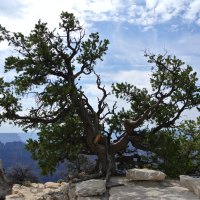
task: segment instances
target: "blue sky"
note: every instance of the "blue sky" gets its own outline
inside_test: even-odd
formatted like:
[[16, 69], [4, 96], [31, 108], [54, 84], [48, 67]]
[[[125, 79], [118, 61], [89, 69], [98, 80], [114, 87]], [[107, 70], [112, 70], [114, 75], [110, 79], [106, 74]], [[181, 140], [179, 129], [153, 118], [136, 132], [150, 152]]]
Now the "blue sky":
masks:
[[[40, 19], [48, 23], [50, 28], [58, 27], [59, 16], [62, 11], [73, 12], [81, 22], [85, 28], [87, 34], [98, 31], [102, 39], [106, 38], [110, 40], [109, 50], [105, 56], [104, 61], [98, 64], [98, 73], [100, 73], [104, 83], [109, 90], [112, 82], [116, 82], [127, 81], [139, 87], [145, 87], [149, 88], [149, 84], [150, 66], [148, 66], [143, 55], [145, 50], [155, 53], [164, 53], [166, 49], [169, 54], [175, 55], [193, 67], [194, 70], [198, 72], [198, 77], [200, 77], [200, 53], [199, 49], [200, 45], [200, 0], [72, 0], [59, 0], [55, 1], [43, 0], [0, 0], [0, 23], [8, 29], [12, 31], [19, 31], [26, 34], [33, 28], [35, 23]], [[97, 93], [92, 77], [90, 80], [85, 81], [85, 89], [89, 96], [92, 104], [95, 105]], [[3, 73], [3, 64], [5, 57], [11, 53], [5, 43], [0, 43], [0, 76], [6, 76]], [[6, 124], [0, 127], [0, 132], [14, 132], [21, 130]], [[199, 114], [195, 111], [188, 113], [184, 113], [190, 118], [194, 118]], [[114, 101], [111, 96], [108, 100], [112, 103]]]

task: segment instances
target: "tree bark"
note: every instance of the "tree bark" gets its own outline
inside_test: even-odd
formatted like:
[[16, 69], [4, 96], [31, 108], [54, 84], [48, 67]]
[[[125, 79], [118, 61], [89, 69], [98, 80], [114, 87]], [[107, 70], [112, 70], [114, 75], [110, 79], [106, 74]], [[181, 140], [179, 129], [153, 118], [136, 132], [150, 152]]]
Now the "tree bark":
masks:
[[112, 154], [108, 151], [107, 153], [105, 149], [104, 150], [99, 153], [98, 152], [98, 156], [100, 163], [100, 167], [101, 173], [105, 176], [107, 177], [105, 178], [109, 180], [110, 175], [115, 173], [116, 171], [115, 158], [114, 160], [115, 154]]

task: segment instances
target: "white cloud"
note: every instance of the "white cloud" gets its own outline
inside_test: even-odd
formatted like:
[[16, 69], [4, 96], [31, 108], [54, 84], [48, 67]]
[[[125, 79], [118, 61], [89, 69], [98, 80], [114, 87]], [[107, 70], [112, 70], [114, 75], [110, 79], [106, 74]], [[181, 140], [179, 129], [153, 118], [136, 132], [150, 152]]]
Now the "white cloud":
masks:
[[[188, 6], [191, 7], [190, 13], [194, 14], [195, 11], [194, 6], [198, 10], [199, 5], [198, 5], [197, 1], [179, 0], [147, 0], [143, 3], [140, 2], [142, 1], [126, 0], [127, 1], [121, 0], [101, 0], [103, 1], [95, 0], [91, 0], [79, 1], [75, 0], [69, 3], [67, 7], [69, 10], [73, 11], [80, 16], [89, 21], [106, 21], [106, 20], [122, 22], [123, 21], [128, 21], [135, 24], [140, 24], [145, 26], [154, 24], [161, 23], [168, 21], [177, 16], [179, 17], [183, 17], [183, 13], [187, 12]], [[54, 7], [58, 9], [58, 6]], [[186, 17], [183, 18], [186, 19]]]
[[[15, 7], [16, 13], [20, 13], [21, 17], [13, 18], [7, 13], [0, 13], [0, 20], [2, 24], [12, 31], [19, 31], [26, 34], [33, 28], [38, 19], [47, 22], [49, 27], [53, 28], [58, 26], [59, 16], [62, 11], [73, 12], [79, 19], [85, 28], [90, 31], [95, 29], [101, 33], [103, 26], [100, 28], [95, 27], [95, 22], [103, 21], [112, 22], [117, 22], [112, 24], [109, 32], [104, 35], [111, 37], [110, 53], [105, 56], [106, 66], [103, 62], [102, 72], [102, 82], [106, 81], [108, 91], [112, 82], [127, 82], [135, 85], [141, 88], [145, 87], [150, 89], [149, 80], [149, 71], [144, 71], [144, 66], [147, 64], [143, 56], [143, 50], [148, 49], [154, 53], [162, 53], [164, 48], [168, 49], [170, 54], [174, 54], [193, 66], [200, 72], [199, 65], [200, 61], [199, 48], [199, 43], [200, 39], [199, 34], [187, 33], [175, 38], [168, 38], [166, 35], [170, 32], [179, 30], [180, 23], [185, 22], [194, 22], [200, 25], [200, 0], [110, 0], [61, 0], [57, 1], [37, 0], [20, 0], [24, 6]], [[97, 101], [96, 97], [102, 94], [96, 89], [95, 80], [92, 79], [88, 80], [84, 80], [87, 84], [84, 89], [88, 94], [93, 106]], [[165, 29], [166, 33], [159, 34], [158, 31], [154, 25], [172, 21], [174, 18], [178, 18], [178, 23], [174, 22], [172, 26], [169, 24], [169, 29]], [[107, 68], [109, 68], [111, 59], [114, 60], [113, 69], [107, 72]], [[2, 50], [6, 48], [5, 44], [0, 43], [0, 54], [2, 57]], [[109, 97], [109, 101], [113, 103], [114, 97]], [[0, 4], [3, 2], [9, 6], [9, 1], [4, 0]], [[140, 30], [135, 31], [139, 26], [144, 27]], [[114, 69], [115, 64], [118, 64], [118, 69]], [[145, 30], [146, 34], [143, 34], [141, 30]], [[125, 25], [127, 32], [123, 31]], [[138, 66], [142, 66], [143, 72]], [[94, 27], [90, 27], [93, 22]], [[145, 68], [147, 70], [151, 68]]]
[[140, 5], [142, 4], [132, 4], [128, 7], [126, 9], [128, 10], [128, 14], [127, 18], [130, 23], [138, 24], [146, 26], [152, 25], [165, 22], [170, 20], [174, 17], [182, 14], [180, 13], [186, 9], [187, 2], [184, 0], [185, 1], [171, 0], [146, 0], [146, 4]]
[[[84, 10], [89, 10], [97, 14], [100, 13], [110, 12], [115, 13], [113, 12], [118, 12], [119, 8], [120, 10], [121, 5], [121, 1], [119, 0], [103, 0], [99, 1], [95, 0], [85, 0], [85, 4], [81, 9]], [[75, 8], [77, 8], [77, 10], [80, 10], [80, 7], [79, 4], [76, 4]]]
[[160, 1], [158, 0], [146, 0], [146, 8], [149, 9], [154, 9], [158, 3]]
[[[126, 0], [75, 0], [71, 1], [61, 0], [57, 1], [37, 0], [21, 0], [21, 7], [16, 7], [16, 12], [20, 12], [21, 18], [14, 19], [10, 18], [5, 14], [0, 14], [0, 21], [6, 26], [12, 30], [16, 31], [29, 31], [34, 25], [38, 19], [42, 19], [43, 21], [47, 21], [51, 27], [56, 27], [58, 22], [59, 16], [62, 11], [74, 12], [76, 16], [80, 19], [84, 26], [90, 26], [90, 23], [97, 21], [109, 21], [124, 22], [124, 21], [135, 24], [139, 24], [145, 26], [149, 26], [165, 22], [170, 20], [174, 17], [178, 17], [187, 21], [195, 20], [197, 24], [199, 24], [198, 20], [199, 16], [200, 6], [200, 0], [195, 0], [191, 1], [185, 0], [148, 0], [144, 1]], [[7, 0], [3, 5], [8, 7], [9, 4]]]
[[[116, 98], [111, 92], [111, 85], [113, 83], [119, 82], [118, 83], [122, 82], [126, 82], [136, 86], [141, 89], [146, 87], [151, 93], [151, 89], [149, 80], [150, 76], [150, 72], [148, 71], [131, 70], [127, 71], [126, 70], [122, 70], [120, 71], [108, 73], [101, 73], [102, 82], [104, 82], [104, 80], [107, 80], [105, 85], [104, 85], [107, 92], [110, 92], [110, 94], [106, 99], [106, 101], [110, 107], [111, 109], [114, 104], [117, 100], [117, 110], [119, 110], [123, 107], [126, 109], [130, 109], [130, 104], [128, 104], [122, 100]], [[99, 90], [96, 85], [94, 80], [94, 82], [92, 83], [83, 85], [83, 89], [85, 93], [89, 98], [89, 102], [96, 111], [97, 109], [98, 101], [97, 97], [101, 99], [102, 95], [102, 91]]]
[[186, 20], [192, 21], [196, 21], [196, 20], [198, 21], [200, 17], [200, 1], [198, 0], [193, 0], [189, 5], [186, 11], [185, 16], [184, 16]]
[[[101, 76], [102, 86], [105, 86], [106, 91], [111, 93], [111, 87], [112, 83], [117, 83], [126, 82], [136, 86], [141, 89], [146, 87], [151, 93], [150, 78], [150, 71], [130, 70], [122, 70], [118, 71], [113, 71], [109, 73], [103, 73], [105, 72], [100, 73]], [[89, 98], [89, 101], [93, 108], [97, 110], [97, 107], [98, 101], [97, 97], [101, 99], [102, 95], [102, 91], [98, 89], [96, 83], [94, 79], [90, 79], [94, 82], [86, 83], [83, 85], [83, 89], [85, 93]], [[127, 105], [125, 102], [115, 98], [114, 95], [109, 95], [106, 100], [107, 104], [108, 103], [111, 108], [116, 100], [120, 106], [120, 108], [123, 107], [129, 108], [130, 105]], [[106, 79], [106, 84], [104, 84], [104, 83]]]
[[113, 82], [125, 82], [138, 86], [140, 88], [146, 88], [150, 89], [150, 85], [149, 81], [150, 75], [150, 71], [132, 70], [125, 70], [123, 71], [119, 71], [115, 73], [115, 72], [109, 75], [108, 75], [107, 79], [108, 78]]
[[196, 34], [191, 33], [187, 33], [187, 34], [180, 35], [178, 39], [177, 40], [171, 39], [166, 40], [166, 49], [169, 50], [169, 54], [176, 55], [177, 57], [177, 58], [181, 59], [187, 64], [192, 66], [195, 72], [196, 71], [198, 73], [198, 77], [200, 77], [200, 69], [199, 65], [200, 61], [200, 55], [199, 51], [200, 41], [200, 35], [196, 33]]
[[23, 8], [25, 5], [19, 0], [10, 0], [9, 2], [6, 0], [1, 0], [0, 3], [0, 16], [6, 16], [10, 18], [11, 18], [21, 17], [22, 11], [23, 13]]

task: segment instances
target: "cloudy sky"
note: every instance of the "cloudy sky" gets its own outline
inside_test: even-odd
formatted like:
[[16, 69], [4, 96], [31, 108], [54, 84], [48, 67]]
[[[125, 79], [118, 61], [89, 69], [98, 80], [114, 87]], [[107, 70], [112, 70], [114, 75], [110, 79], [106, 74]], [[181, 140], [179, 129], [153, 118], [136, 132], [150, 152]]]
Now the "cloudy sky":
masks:
[[[104, 58], [104, 62], [98, 63], [98, 73], [100, 73], [105, 85], [108, 87], [113, 82], [127, 81], [141, 87], [149, 87], [149, 81], [150, 68], [147, 64], [143, 55], [145, 49], [155, 53], [163, 53], [167, 50], [169, 54], [175, 55], [183, 60], [188, 64], [192, 66], [194, 70], [198, 72], [200, 78], [200, 53], [199, 49], [200, 45], [200, 0], [72, 0], [59, 0], [55, 1], [45, 0], [0, 0], [0, 23], [9, 30], [14, 31], [19, 31], [26, 34], [33, 28], [35, 23], [40, 19], [45, 22], [48, 22], [50, 28], [58, 27], [59, 16], [62, 11], [73, 12], [81, 22], [86, 29], [86, 33], [94, 32], [98, 31], [102, 39], [106, 38], [110, 40], [109, 50]], [[4, 43], [0, 43], [0, 73], [3, 77], [3, 64], [5, 57], [9, 55], [9, 51]], [[93, 102], [96, 96], [96, 91], [91, 83], [92, 80], [86, 83], [85, 87]], [[15, 132], [19, 130], [15, 127], [4, 125], [0, 128], [0, 132]], [[198, 113], [192, 112], [189, 116], [194, 117]]]

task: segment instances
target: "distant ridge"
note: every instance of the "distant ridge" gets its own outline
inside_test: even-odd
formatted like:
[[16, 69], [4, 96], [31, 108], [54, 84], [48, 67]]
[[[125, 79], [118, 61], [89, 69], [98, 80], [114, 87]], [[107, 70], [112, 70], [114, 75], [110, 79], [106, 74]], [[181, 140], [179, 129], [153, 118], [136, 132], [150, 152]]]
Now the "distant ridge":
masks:
[[26, 141], [30, 138], [36, 140], [38, 139], [37, 133], [31, 132], [26, 133], [24, 132], [18, 132], [14, 133], [0, 133], [0, 142], [4, 143], [5, 144], [7, 142], [16, 142], [14, 141], [20, 142], [18, 141], [26, 143]]
[[4, 144], [8, 142], [12, 142], [17, 141], [17, 142], [21, 141], [21, 139], [17, 133], [0, 133], [0, 142], [4, 143]]

